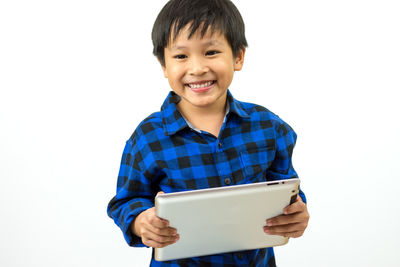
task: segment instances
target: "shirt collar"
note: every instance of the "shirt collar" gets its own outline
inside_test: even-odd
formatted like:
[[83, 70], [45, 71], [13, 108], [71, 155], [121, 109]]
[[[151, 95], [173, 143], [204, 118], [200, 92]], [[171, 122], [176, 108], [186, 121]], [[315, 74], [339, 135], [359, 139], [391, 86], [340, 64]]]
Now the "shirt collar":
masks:
[[232, 112], [238, 115], [239, 117], [248, 119], [250, 116], [243, 108], [240, 102], [235, 99], [232, 95], [230, 91], [228, 89], [227, 96], [227, 100], [229, 104], [230, 109], [229, 112], [232, 113]]
[[[192, 126], [190, 122], [186, 120], [178, 110], [177, 105], [180, 101], [180, 97], [172, 91], [168, 95], [161, 107], [161, 112], [164, 129], [165, 135], [172, 135], [186, 127], [190, 127], [195, 130], [200, 131]], [[243, 118], [250, 118], [247, 112], [241, 107], [240, 103], [234, 98], [228, 89], [227, 95], [228, 107], [225, 117], [225, 121], [228, 113], [234, 113]]]

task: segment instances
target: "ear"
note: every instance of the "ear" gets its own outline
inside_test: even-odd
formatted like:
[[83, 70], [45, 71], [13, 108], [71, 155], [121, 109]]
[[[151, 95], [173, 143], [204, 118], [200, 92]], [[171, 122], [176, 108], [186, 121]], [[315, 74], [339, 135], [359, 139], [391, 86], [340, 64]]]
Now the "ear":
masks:
[[165, 79], [166, 78], [168, 78], [168, 76], [165, 64], [164, 65], [158, 57], [157, 59], [159, 62], [163, 71]]
[[238, 53], [235, 59], [234, 65], [234, 69], [235, 71], [239, 71], [241, 70], [244, 63], [245, 52], [245, 48], [242, 48]]

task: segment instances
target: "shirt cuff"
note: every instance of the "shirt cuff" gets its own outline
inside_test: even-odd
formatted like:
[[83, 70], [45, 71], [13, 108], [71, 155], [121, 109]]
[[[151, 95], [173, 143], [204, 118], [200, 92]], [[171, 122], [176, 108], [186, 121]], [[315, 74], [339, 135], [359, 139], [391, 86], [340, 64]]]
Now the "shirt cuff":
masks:
[[120, 227], [123, 233], [125, 239], [129, 246], [136, 247], [146, 247], [148, 246], [144, 245], [140, 237], [136, 235], [131, 231], [131, 227], [130, 226], [131, 224], [138, 215], [142, 212], [154, 206], [154, 204], [149, 201], [150, 202], [146, 202], [141, 201], [133, 203], [129, 206], [129, 207], [131, 211], [125, 216]]
[[305, 195], [303, 191], [299, 188], [299, 195], [304, 203], [307, 204], [307, 200]]

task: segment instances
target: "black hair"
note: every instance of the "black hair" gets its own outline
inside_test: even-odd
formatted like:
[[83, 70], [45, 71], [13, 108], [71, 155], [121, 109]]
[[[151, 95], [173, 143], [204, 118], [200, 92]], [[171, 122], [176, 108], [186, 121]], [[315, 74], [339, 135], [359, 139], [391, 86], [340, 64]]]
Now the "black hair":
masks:
[[190, 33], [188, 37], [190, 39], [195, 32], [201, 27], [201, 36], [202, 38], [210, 27], [212, 35], [216, 30], [224, 35], [231, 47], [234, 57], [236, 57], [241, 49], [247, 48], [247, 42], [245, 36], [245, 28], [243, 20], [236, 6], [229, 0], [170, 0], [163, 8], [158, 15], [154, 24], [152, 32], [153, 53], [160, 61], [163, 66], [165, 66], [164, 48], [168, 46], [170, 40], [174, 40], [179, 33], [185, 26], [190, 24]]

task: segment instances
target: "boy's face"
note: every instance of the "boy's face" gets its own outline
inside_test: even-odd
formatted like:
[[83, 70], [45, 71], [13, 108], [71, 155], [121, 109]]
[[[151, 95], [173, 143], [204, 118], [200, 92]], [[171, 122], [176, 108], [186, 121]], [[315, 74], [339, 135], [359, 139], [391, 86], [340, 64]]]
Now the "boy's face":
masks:
[[174, 92], [182, 98], [178, 105], [180, 108], [209, 108], [214, 110], [225, 107], [227, 89], [232, 82], [234, 71], [238, 71], [242, 68], [245, 50], [242, 50], [234, 59], [231, 47], [226, 38], [217, 31], [212, 36], [209, 29], [201, 39], [200, 31], [195, 32], [190, 39], [187, 38], [189, 33], [189, 26], [186, 26], [179, 34], [174, 41], [170, 41], [168, 46], [164, 49], [165, 59], [165, 66], [162, 66], [164, 75], [168, 80], [171, 87]]

